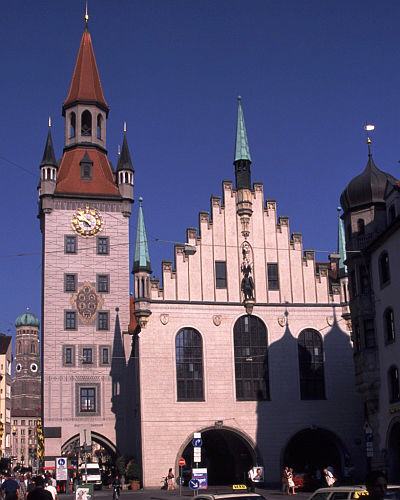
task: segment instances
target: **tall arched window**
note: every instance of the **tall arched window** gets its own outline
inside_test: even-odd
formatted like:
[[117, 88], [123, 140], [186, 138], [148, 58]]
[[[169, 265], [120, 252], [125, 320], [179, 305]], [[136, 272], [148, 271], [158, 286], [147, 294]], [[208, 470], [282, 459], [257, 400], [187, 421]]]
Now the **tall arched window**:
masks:
[[81, 135], [84, 136], [91, 136], [92, 134], [92, 116], [90, 112], [91, 111], [86, 110], [82, 113], [81, 118]]
[[266, 326], [258, 317], [250, 315], [246, 315], [239, 318], [234, 325], [234, 344], [235, 366], [236, 394], [237, 400], [266, 400], [270, 398], [269, 383], [268, 351], [267, 332]]
[[35, 343], [33, 342], [31, 342], [30, 352], [33, 354], [36, 353]]
[[392, 366], [389, 368], [388, 375], [389, 401], [390, 403], [394, 403], [400, 401], [400, 391], [399, 374], [397, 366]]
[[390, 281], [390, 273], [389, 258], [388, 253], [385, 251], [380, 255], [379, 260], [379, 271], [380, 281], [381, 287]]
[[102, 138], [102, 125], [103, 119], [101, 114], [98, 114], [97, 117], [97, 138], [101, 140]]
[[203, 359], [202, 338], [199, 332], [192, 328], [186, 328], [179, 330], [175, 341], [176, 355], [177, 396], [178, 401], [200, 401], [204, 400], [203, 380]]
[[322, 338], [318, 331], [311, 329], [306, 329], [301, 332], [298, 339], [298, 350], [300, 381], [300, 391], [301, 399], [306, 400], [310, 400], [325, 399], [324, 365], [324, 359]]
[[22, 350], [21, 352], [21, 343], [19, 340], [17, 343], [17, 353], [20, 354], [21, 354]]
[[385, 342], [387, 343], [391, 343], [395, 341], [395, 331], [394, 314], [393, 309], [389, 307], [385, 310], [384, 315], [384, 322]]
[[69, 138], [74, 138], [76, 134], [76, 116], [75, 112], [71, 112], [70, 117], [70, 123], [69, 134]]

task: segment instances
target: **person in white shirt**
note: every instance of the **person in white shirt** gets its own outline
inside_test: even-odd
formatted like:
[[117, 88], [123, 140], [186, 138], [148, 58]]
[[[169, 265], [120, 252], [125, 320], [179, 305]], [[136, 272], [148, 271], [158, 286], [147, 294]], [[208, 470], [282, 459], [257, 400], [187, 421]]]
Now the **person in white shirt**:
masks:
[[52, 485], [52, 483], [51, 479], [50, 479], [47, 484], [45, 488], [45, 490], [49, 491], [51, 494], [53, 498], [53, 500], [57, 500], [57, 491], [56, 487]]

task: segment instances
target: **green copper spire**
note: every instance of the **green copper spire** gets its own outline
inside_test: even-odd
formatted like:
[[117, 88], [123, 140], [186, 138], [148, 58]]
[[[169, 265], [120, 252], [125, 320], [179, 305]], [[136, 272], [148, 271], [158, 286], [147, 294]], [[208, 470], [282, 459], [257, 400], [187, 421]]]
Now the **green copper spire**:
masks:
[[339, 275], [342, 276], [347, 274], [347, 267], [344, 263], [347, 257], [346, 252], [345, 234], [344, 225], [343, 221], [340, 216], [340, 207], [338, 207], [338, 243], [339, 265]]
[[237, 127], [236, 140], [235, 153], [235, 157], [234, 161], [246, 160], [251, 162], [251, 157], [248, 142], [243, 112], [241, 101], [241, 97], [239, 95], [238, 100], [238, 104]]
[[143, 213], [142, 206], [143, 199], [141, 196], [139, 199], [139, 207], [137, 227], [136, 242], [134, 260], [133, 269], [133, 273], [143, 271], [151, 273], [151, 266], [146, 232]]

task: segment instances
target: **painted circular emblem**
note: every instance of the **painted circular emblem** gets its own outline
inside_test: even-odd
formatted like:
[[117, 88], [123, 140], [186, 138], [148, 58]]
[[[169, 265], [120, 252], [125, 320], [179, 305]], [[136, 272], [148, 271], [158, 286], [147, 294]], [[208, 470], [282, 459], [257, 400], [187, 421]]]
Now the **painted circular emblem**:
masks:
[[71, 224], [73, 229], [80, 235], [86, 237], [94, 236], [96, 234], [102, 229], [103, 222], [100, 214], [97, 209], [91, 208], [87, 205], [84, 209], [78, 209], [75, 213], [72, 218]]
[[93, 318], [97, 310], [100, 305], [100, 301], [95, 289], [90, 283], [84, 283], [84, 285], [79, 289], [75, 299], [75, 303], [78, 313], [81, 318], [85, 323], [89, 323]]

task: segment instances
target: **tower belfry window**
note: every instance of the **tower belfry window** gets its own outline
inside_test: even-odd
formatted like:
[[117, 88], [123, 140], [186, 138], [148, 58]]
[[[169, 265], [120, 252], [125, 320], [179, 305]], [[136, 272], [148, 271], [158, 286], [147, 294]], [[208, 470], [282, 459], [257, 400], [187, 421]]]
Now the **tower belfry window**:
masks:
[[97, 117], [97, 138], [101, 140], [102, 140], [102, 125], [103, 119], [101, 114], [98, 114]]
[[92, 176], [92, 171], [93, 163], [87, 153], [86, 152], [80, 163], [81, 171], [81, 179], [91, 180]]
[[90, 112], [91, 111], [86, 110], [82, 113], [81, 118], [81, 135], [87, 137], [91, 137], [92, 133], [92, 116]]
[[71, 112], [70, 117], [70, 123], [69, 134], [69, 138], [74, 138], [76, 134], [76, 114], [73, 112]]

